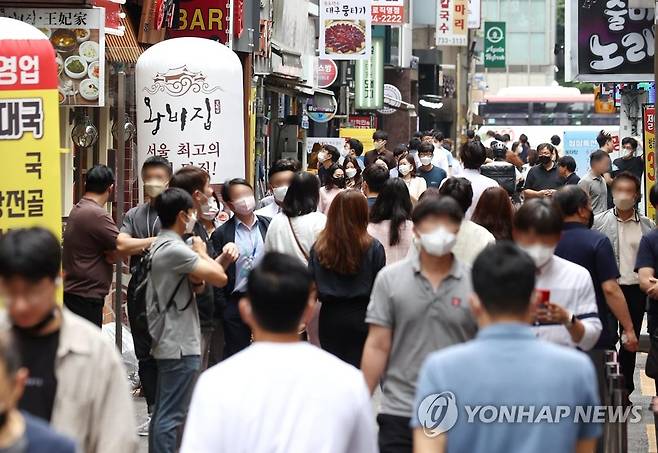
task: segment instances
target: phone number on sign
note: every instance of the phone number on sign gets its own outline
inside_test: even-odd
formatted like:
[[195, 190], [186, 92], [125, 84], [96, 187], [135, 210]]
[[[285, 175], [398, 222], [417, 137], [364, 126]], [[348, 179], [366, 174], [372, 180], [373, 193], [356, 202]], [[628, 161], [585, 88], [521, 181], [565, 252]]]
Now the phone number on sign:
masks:
[[383, 23], [390, 24], [402, 24], [403, 19], [401, 14], [372, 14], [372, 23], [385, 24]]

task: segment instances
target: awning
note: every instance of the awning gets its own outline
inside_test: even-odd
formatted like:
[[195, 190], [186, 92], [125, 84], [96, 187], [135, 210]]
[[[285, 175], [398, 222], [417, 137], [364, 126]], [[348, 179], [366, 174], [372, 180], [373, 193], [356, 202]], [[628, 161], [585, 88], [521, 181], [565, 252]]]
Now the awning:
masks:
[[135, 64], [140, 55], [146, 50], [146, 46], [142, 45], [138, 43], [135, 29], [127, 13], [121, 20], [121, 24], [125, 29], [123, 36], [118, 36], [106, 34], [106, 58], [108, 62], [115, 63], [126, 63]]

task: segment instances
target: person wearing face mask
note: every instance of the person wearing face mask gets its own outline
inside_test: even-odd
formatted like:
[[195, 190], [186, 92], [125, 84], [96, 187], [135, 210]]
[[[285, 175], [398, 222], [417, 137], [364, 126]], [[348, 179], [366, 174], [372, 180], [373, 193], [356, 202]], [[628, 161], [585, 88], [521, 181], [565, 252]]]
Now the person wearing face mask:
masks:
[[417, 170], [418, 176], [422, 177], [426, 182], [426, 187], [433, 187], [438, 188], [442, 182], [447, 177], [447, 173], [442, 169], [433, 165], [432, 161], [434, 153], [434, 144], [427, 142], [423, 142], [420, 146], [418, 154], [421, 165]]
[[337, 164], [340, 158], [340, 154], [336, 147], [329, 145], [323, 145], [317, 156], [318, 162], [318, 176], [320, 179], [321, 184], [323, 187], [331, 176], [330, 168], [335, 164]]
[[365, 169], [365, 157], [363, 154], [363, 144], [357, 139], [351, 138], [346, 140], [345, 147], [348, 151], [347, 157], [352, 157], [356, 159], [361, 170]]
[[412, 202], [416, 203], [427, 188], [427, 184], [424, 178], [417, 176], [417, 171], [416, 160], [413, 155], [408, 155], [401, 159], [398, 165], [398, 169], [399, 177], [404, 181], [407, 186]]
[[549, 200], [538, 199], [525, 202], [515, 214], [513, 225], [513, 239], [534, 261], [537, 271], [536, 289], [544, 299], [538, 309], [534, 330], [538, 337], [551, 342], [587, 351], [594, 347], [599, 338], [602, 328], [598, 313], [593, 282], [588, 271], [581, 266], [554, 255], [555, 250], [561, 238], [563, 222], [559, 208]]
[[351, 156], [347, 156], [343, 163], [343, 169], [345, 174], [346, 180], [346, 188], [358, 190], [362, 189], [363, 178], [362, 175], [362, 170], [357, 159]]
[[291, 159], [279, 159], [273, 163], [268, 172], [268, 182], [272, 195], [261, 200], [260, 208], [255, 211], [256, 215], [272, 218], [279, 213], [288, 188], [294, 174], [300, 170], [300, 164], [297, 160]]
[[334, 164], [329, 170], [330, 178], [327, 179], [324, 186], [320, 188], [320, 194], [318, 206], [318, 211], [326, 215], [328, 212], [334, 198], [346, 188], [345, 174], [344, 170], [338, 164]]
[[595, 215], [604, 212], [607, 208], [608, 188], [604, 176], [610, 166], [610, 156], [603, 150], [594, 151], [590, 156], [590, 171], [578, 182], [578, 186], [582, 188], [587, 193], [591, 200], [593, 209]]
[[625, 137], [621, 143], [624, 154], [623, 156], [614, 160], [613, 163], [614, 175], [627, 171], [634, 175], [640, 180], [642, 180], [645, 168], [645, 163], [643, 157], [636, 155], [638, 148], [638, 141], [632, 137]]
[[392, 152], [385, 148], [388, 142], [388, 133], [382, 130], [378, 130], [373, 133], [374, 149], [365, 153], [365, 168], [375, 163], [378, 158], [382, 158], [387, 165], [389, 170], [395, 168], [395, 158]]
[[176, 451], [178, 430], [182, 427], [195, 379], [201, 367], [202, 342], [199, 309], [195, 295], [203, 294], [206, 286], [224, 287], [227, 283], [227, 277], [219, 258], [214, 259], [208, 255], [206, 243], [199, 236], [192, 236], [187, 244], [182, 238], [194, 230], [198, 210], [191, 195], [180, 187], [171, 187], [156, 198], [155, 207], [161, 222], [162, 228], [150, 251], [151, 266], [146, 295], [148, 327], [152, 338], [152, 353], [157, 362], [158, 371], [156, 400], [150, 427], [149, 451], [167, 453]]
[[422, 363], [429, 353], [472, 339], [477, 330], [476, 322], [468, 306], [472, 288], [469, 270], [452, 253], [463, 216], [463, 211], [455, 200], [449, 197], [430, 198], [419, 201], [412, 213], [415, 242], [418, 252], [381, 270], [376, 278], [366, 315], [369, 331], [363, 353], [361, 368], [371, 393], [383, 382], [381, 408], [377, 419], [379, 424], [379, 445], [381, 453], [412, 452], [412, 433], [410, 428], [417, 377]]
[[[107, 340], [98, 328], [58, 304], [58, 294], [61, 290], [61, 263], [62, 251], [60, 241], [49, 231], [40, 227], [10, 230], [0, 240], [0, 291], [4, 304], [0, 320], [2, 331], [11, 332], [22, 358], [21, 365], [30, 373], [23, 394], [18, 401], [19, 409], [50, 423], [55, 430], [74, 439], [82, 452], [91, 453], [135, 452], [137, 447], [134, 409], [124, 367], [115, 346]], [[39, 451], [53, 451], [48, 447]]]
[[[136, 272], [147, 250], [151, 246], [160, 230], [160, 222], [154, 206], [155, 198], [166, 189], [172, 174], [171, 164], [164, 158], [159, 156], [150, 156], [144, 163], [141, 170], [141, 177], [144, 184], [145, 202], [131, 209], [125, 214], [117, 241], [117, 249], [121, 254], [130, 256], [130, 267], [132, 275]], [[127, 292], [127, 312], [136, 356], [138, 360], [138, 370], [142, 392], [147, 404], [147, 419], [136, 428], [139, 436], [147, 436], [150, 423], [150, 415], [155, 402], [157, 372], [155, 359], [151, 356], [151, 340], [146, 323], [144, 313], [140, 311], [135, 296], [137, 285], [137, 279], [131, 278]]]
[[[640, 243], [643, 236], [649, 234], [655, 227], [655, 223], [636, 209], [637, 203], [641, 196], [641, 184], [639, 179], [630, 172], [621, 172], [616, 175], [611, 188], [615, 207], [595, 216], [593, 228], [606, 236], [610, 240], [620, 275], [617, 281], [625, 298], [634, 329], [635, 336], [639, 338], [645, 310], [646, 295], [641, 291], [639, 277], [635, 268]], [[634, 390], [634, 377], [636, 353], [625, 348], [621, 348], [619, 355], [620, 366], [629, 394]]]
[[271, 218], [256, 214], [253, 209], [254, 205], [254, 192], [252, 187], [245, 179], [237, 178], [227, 181], [222, 188], [222, 197], [234, 214], [232, 218], [214, 232], [211, 238], [214, 248], [220, 251], [232, 243], [237, 248], [238, 258], [226, 268], [228, 283], [224, 288], [216, 290], [217, 307], [221, 307], [223, 313], [222, 320], [225, 346], [222, 359], [227, 358], [249, 346], [251, 339], [251, 332], [248, 326], [241, 319], [238, 308], [239, 301], [245, 294], [248, 274], [254, 266], [258, 264], [264, 253], [264, 242]]
[[63, 238], [64, 253], [63, 257], [64, 281], [64, 303], [68, 309], [99, 327], [102, 327], [104, 302], [112, 284], [113, 264], [118, 260], [120, 255], [117, 250], [117, 238], [119, 231], [114, 221], [105, 208], [113, 193], [115, 179], [112, 170], [104, 165], [96, 165], [87, 171], [85, 178], [85, 193], [81, 200], [73, 207], [67, 220]]
[[557, 158], [557, 154], [555, 149], [551, 143], [543, 143], [537, 146], [537, 165], [530, 168], [526, 176], [523, 193], [526, 200], [533, 198], [550, 198], [556, 190], [563, 186], [564, 182], [560, 176], [558, 168], [556, 164]]

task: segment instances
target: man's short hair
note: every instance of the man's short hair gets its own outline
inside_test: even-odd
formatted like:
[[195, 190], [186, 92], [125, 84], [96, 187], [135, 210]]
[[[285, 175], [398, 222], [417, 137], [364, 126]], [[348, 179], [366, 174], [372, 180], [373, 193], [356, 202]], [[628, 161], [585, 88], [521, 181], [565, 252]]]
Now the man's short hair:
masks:
[[361, 156], [363, 153], [363, 145], [360, 140], [354, 138], [350, 138], [347, 142], [349, 147], [353, 150], [356, 156]]
[[172, 175], [172, 170], [171, 163], [165, 158], [161, 156], [149, 156], [144, 162], [142, 166], [141, 173], [143, 177], [144, 173], [151, 168], [161, 168], [165, 170], [168, 174], [170, 179]]
[[575, 159], [571, 156], [563, 156], [559, 158], [558, 162], [558, 166], [566, 168], [569, 172], [574, 173], [576, 170], [576, 163]]
[[412, 212], [412, 222], [417, 225], [427, 218], [430, 217], [446, 217], [456, 224], [460, 225], [464, 217], [462, 209], [457, 202], [452, 197], [444, 196], [439, 198], [432, 196], [428, 196], [419, 201]]
[[268, 179], [271, 179], [274, 174], [281, 172], [290, 171], [295, 173], [301, 170], [301, 166], [300, 162], [295, 159], [279, 159], [274, 162], [271, 166], [268, 172]]
[[475, 136], [475, 131], [471, 129], [468, 129], [466, 132], [466, 137], [469, 139], [473, 139]]
[[329, 153], [331, 161], [335, 163], [338, 162], [338, 161], [340, 157], [340, 153], [336, 147], [332, 145], [323, 145], [322, 148], [328, 153]]
[[634, 149], [632, 150], [637, 150], [638, 146], [638, 142], [635, 138], [631, 137], [625, 137], [622, 141], [622, 146], [624, 146], [628, 144]]
[[209, 174], [197, 166], [188, 165], [176, 171], [169, 183], [169, 187], [176, 188], [180, 188], [193, 195], [197, 190], [203, 192], [206, 185], [209, 181]]
[[606, 152], [602, 150], [596, 150], [590, 154], [590, 166], [595, 163], [599, 162], [604, 159], [609, 159], [609, 154]]
[[602, 129], [598, 134], [596, 140], [600, 148], [601, 147], [602, 148], [608, 141], [612, 140], [612, 137], [610, 133], [606, 132]]
[[552, 137], [551, 135], [550, 141], [552, 145], [557, 146], [561, 143], [561, 138], [557, 135], [553, 135]]
[[462, 146], [460, 152], [461, 159], [466, 169], [479, 169], [483, 165], [486, 160], [486, 151], [484, 147], [480, 142], [472, 141], [467, 141]]
[[363, 171], [362, 175], [364, 180], [367, 184], [370, 191], [373, 192], [379, 193], [390, 176], [389, 170], [382, 167], [381, 165], [371, 164]]
[[553, 196], [553, 201], [560, 210], [563, 217], [571, 216], [577, 214], [579, 209], [587, 207], [589, 200], [588, 194], [578, 185], [566, 185], [559, 189]]
[[628, 171], [623, 171], [615, 175], [610, 188], [614, 189], [616, 185], [619, 181], [631, 181], [635, 185], [636, 193], [639, 194], [641, 193], [641, 184], [640, 180], [637, 176], [632, 173]]
[[525, 202], [519, 209], [514, 216], [513, 225], [514, 229], [524, 232], [534, 232], [540, 235], [560, 235], [563, 227], [563, 221], [561, 213], [557, 206], [553, 203], [544, 199], [532, 199]]
[[422, 141], [420, 138], [414, 137], [410, 140], [409, 144], [409, 148], [410, 152], [412, 150], [419, 151], [423, 142]]
[[386, 131], [382, 130], [376, 130], [373, 134], [373, 140], [388, 140], [388, 134]]
[[451, 197], [458, 202], [464, 214], [465, 214], [472, 204], [473, 192], [471, 183], [468, 179], [460, 177], [451, 177], [444, 182], [439, 189], [441, 195]]
[[439, 141], [439, 142], [444, 140], [445, 136], [444, 135], [441, 131], [438, 131], [433, 134], [433, 136], [434, 140]]
[[175, 224], [178, 214], [182, 211], [188, 212], [187, 211], [194, 208], [194, 203], [191, 194], [182, 188], [174, 187], [170, 187], [158, 196], [155, 200], [155, 208], [163, 228], [171, 229]]
[[94, 166], [88, 170], [85, 176], [85, 191], [90, 193], [101, 194], [105, 193], [109, 187], [113, 185], [115, 181], [114, 173], [108, 166], [100, 164]]
[[535, 265], [530, 257], [511, 241], [499, 241], [486, 247], [474, 261], [471, 273], [474, 291], [477, 295], [486, 311], [491, 314], [509, 314], [520, 315], [526, 313], [529, 307], [536, 280]]
[[433, 144], [429, 142], [422, 142], [418, 150], [418, 154], [430, 153], [434, 154], [435, 149]]
[[231, 188], [235, 186], [239, 186], [240, 185], [248, 187], [253, 191], [252, 185], [246, 180], [242, 178], [234, 178], [225, 182], [222, 187], [222, 200], [229, 202], [233, 201], [231, 197]]
[[62, 254], [62, 250], [60, 242], [51, 231], [40, 227], [33, 227], [11, 230], [0, 239], [0, 277], [7, 279], [14, 277], [19, 277], [35, 283], [45, 278], [55, 280], [60, 274]]
[[308, 303], [309, 295], [312, 283], [312, 278], [308, 268], [297, 259], [288, 255], [273, 252], [265, 254], [259, 265], [249, 273], [247, 285], [247, 292], [251, 305], [253, 316], [257, 323], [266, 331], [278, 333], [288, 333], [297, 331], [301, 318]]
[[398, 157], [408, 152], [408, 148], [406, 144], [402, 143], [403, 144], [399, 144], [393, 149], [393, 153], [394, 157]]

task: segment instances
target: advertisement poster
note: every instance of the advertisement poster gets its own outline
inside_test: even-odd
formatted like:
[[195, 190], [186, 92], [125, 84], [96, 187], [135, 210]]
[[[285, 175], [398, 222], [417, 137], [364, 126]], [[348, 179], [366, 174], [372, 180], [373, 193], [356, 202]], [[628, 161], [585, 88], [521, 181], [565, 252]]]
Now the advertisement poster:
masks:
[[35, 26], [49, 39], [56, 52], [57, 73], [59, 77], [58, 97], [60, 106], [73, 106], [100, 107], [104, 106], [105, 84], [105, 51], [104, 12], [103, 8], [85, 9], [29, 8], [0, 8], [0, 16], [12, 18]]
[[655, 109], [654, 105], [645, 104], [643, 107], [643, 142], [645, 166], [645, 180], [644, 182], [645, 204], [647, 208], [647, 216], [655, 221], [656, 213], [654, 208], [651, 204], [648, 197], [651, 189], [656, 184], [655, 159]]
[[436, 42], [436, 46], [466, 46], [468, 41], [467, 36], [468, 32], [467, 21], [467, 0], [437, 0]]
[[485, 68], [506, 68], [506, 26], [505, 22], [495, 22], [485, 21], [484, 64]]
[[229, 20], [228, 22], [229, 12], [228, 0], [180, 0], [179, 25], [177, 29], [172, 29], [168, 30], [168, 37], [196, 37], [212, 39], [221, 43], [226, 44], [228, 40]]
[[2, 160], [3, 176], [0, 180], [0, 234], [12, 229], [34, 226], [42, 226], [53, 232], [57, 237], [61, 237], [61, 214], [59, 116], [57, 93], [57, 67], [52, 47], [45, 36], [32, 26], [12, 19], [0, 17], [0, 148], [4, 151]]
[[317, 152], [324, 145], [331, 145], [335, 147], [340, 151], [344, 146], [345, 142], [345, 138], [329, 137], [307, 137], [305, 149], [306, 149], [306, 154], [309, 155], [314, 152]]
[[371, 36], [371, 0], [320, 0], [319, 7], [319, 22], [320, 26], [319, 43], [320, 58], [327, 58], [335, 60], [364, 60], [370, 58]]
[[222, 183], [228, 178], [245, 177], [244, 151], [243, 96], [242, 67], [238, 56], [226, 46], [212, 40], [188, 37], [171, 39], [150, 47], [139, 59], [136, 67], [137, 124], [139, 167], [148, 156], [157, 155], [167, 158], [172, 164], [174, 171], [188, 165], [195, 165], [209, 173], [212, 185]]
[[581, 178], [589, 172], [590, 166], [589, 160], [591, 153], [599, 148], [596, 138], [596, 132], [592, 131], [570, 131], [568, 130], [564, 132], [564, 154], [573, 157], [576, 162], [576, 174]]
[[592, 82], [625, 82], [652, 81], [654, 77], [653, 65], [654, 55], [654, 9], [629, 9], [627, 0], [619, 0], [603, 2], [568, 0], [566, 6], [565, 40], [566, 44], [565, 54], [567, 59], [565, 63], [566, 77], [568, 81]]
[[372, 25], [401, 25], [404, 21], [404, 0], [372, 0]]
[[374, 38], [372, 45], [372, 55], [370, 59], [356, 62], [355, 80], [355, 110], [375, 110], [384, 107], [384, 38]]

